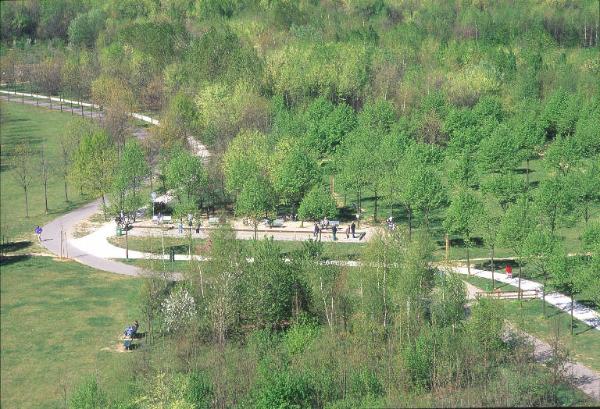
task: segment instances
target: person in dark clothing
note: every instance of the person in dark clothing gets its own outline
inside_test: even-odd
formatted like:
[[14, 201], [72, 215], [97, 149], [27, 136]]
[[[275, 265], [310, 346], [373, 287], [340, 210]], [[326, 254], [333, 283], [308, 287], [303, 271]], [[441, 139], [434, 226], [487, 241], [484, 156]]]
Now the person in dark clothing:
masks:
[[351, 228], [352, 238], [355, 238], [356, 224], [353, 222], [352, 221]]
[[332, 231], [333, 241], [336, 241], [337, 240], [336, 236], [337, 230], [337, 225], [333, 225], [332, 227]]
[[316, 239], [319, 234], [320, 230], [317, 222], [315, 222], [314, 227], [314, 236]]

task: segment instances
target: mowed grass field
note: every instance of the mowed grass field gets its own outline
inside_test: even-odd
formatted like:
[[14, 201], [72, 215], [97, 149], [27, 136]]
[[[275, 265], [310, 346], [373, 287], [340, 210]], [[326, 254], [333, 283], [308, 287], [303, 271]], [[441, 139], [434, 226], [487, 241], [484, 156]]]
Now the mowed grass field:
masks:
[[[66, 202], [64, 196], [64, 184], [60, 169], [61, 157], [58, 136], [66, 131], [70, 123], [77, 119], [69, 113], [62, 113], [43, 108], [2, 101], [0, 105], [0, 141], [1, 145], [0, 172], [0, 206], [2, 233], [5, 239], [10, 241], [31, 240], [34, 236], [33, 231], [36, 225], [41, 225], [68, 211], [81, 206], [84, 201], [74, 187], [70, 186], [68, 193], [70, 202]], [[48, 199], [49, 213], [45, 215], [43, 184], [40, 176], [35, 173], [29, 191], [29, 218], [25, 218], [25, 202], [23, 188], [18, 184], [10, 162], [15, 146], [21, 143], [29, 143], [34, 150], [38, 151], [44, 146], [49, 161], [51, 174], [48, 186]], [[37, 165], [38, 160], [33, 159]]]
[[134, 368], [139, 352], [125, 353], [114, 351], [124, 327], [141, 316], [136, 314], [138, 291], [143, 281], [97, 271], [75, 262], [58, 262], [49, 257], [16, 256], [2, 259], [0, 267], [1, 283], [1, 406], [7, 408], [65, 408], [65, 400], [87, 376], [96, 376], [101, 386], [113, 396], [121, 397], [126, 394], [126, 381]]

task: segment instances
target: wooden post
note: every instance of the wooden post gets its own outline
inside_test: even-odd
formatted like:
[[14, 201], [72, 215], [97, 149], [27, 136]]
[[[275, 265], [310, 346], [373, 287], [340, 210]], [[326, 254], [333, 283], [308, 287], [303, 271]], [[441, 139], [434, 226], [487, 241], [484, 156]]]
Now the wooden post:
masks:
[[129, 259], [128, 254], [128, 227], [126, 222], [124, 227], [125, 229], [126, 247], [126, 257], [127, 261]]

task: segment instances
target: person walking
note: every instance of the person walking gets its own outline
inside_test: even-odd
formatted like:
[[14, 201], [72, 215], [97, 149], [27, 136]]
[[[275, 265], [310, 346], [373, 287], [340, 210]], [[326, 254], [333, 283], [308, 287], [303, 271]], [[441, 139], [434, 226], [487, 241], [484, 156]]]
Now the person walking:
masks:
[[42, 228], [38, 225], [35, 229], [35, 233], [37, 236], [39, 242], [41, 242], [42, 241], [41, 236], [42, 232]]
[[333, 241], [336, 241], [337, 240], [336, 236], [337, 230], [337, 225], [333, 225], [332, 227], [332, 231]]
[[320, 230], [317, 222], [315, 222], [314, 225], [314, 230], [313, 234], [315, 238], [316, 239], [318, 235]]
[[346, 238], [347, 239], [349, 239], [350, 230], [350, 226], [348, 225], [345, 230]]
[[352, 238], [355, 238], [356, 225], [355, 222], [352, 222], [351, 227]]
[[183, 234], [183, 226], [182, 219], [180, 219], [178, 226], [178, 230], [179, 234]]

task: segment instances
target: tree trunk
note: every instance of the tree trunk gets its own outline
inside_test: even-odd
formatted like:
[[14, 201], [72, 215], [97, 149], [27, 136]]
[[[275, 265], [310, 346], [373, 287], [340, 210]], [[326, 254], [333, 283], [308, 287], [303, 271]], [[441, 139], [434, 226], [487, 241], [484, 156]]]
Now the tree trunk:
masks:
[[570, 316], [571, 314], [570, 321], [570, 332], [572, 336], [574, 333], [574, 295], [572, 291], [571, 291], [570, 297], [571, 295], [571, 305]]
[[68, 202], [69, 202], [68, 196], [67, 179], [65, 175], [64, 181], [64, 185], [65, 201]]
[[526, 191], [529, 191], [530, 183], [529, 172], [530, 174], [530, 166], [529, 162], [530, 160], [528, 157], [526, 160]]
[[546, 290], [547, 276], [545, 272], [544, 274], [544, 278], [542, 292], [543, 310], [543, 317], [546, 318], [546, 306], [545, 297], [546, 293], [545, 288]]
[[470, 245], [467, 245], [466, 249], [467, 261], [467, 266], [468, 274], [469, 278], [471, 276], [470, 263]]
[[25, 202], [26, 218], [29, 218], [28, 205], [28, 193], [27, 188], [25, 185], [24, 188]]
[[519, 258], [518, 264], [519, 262], [519, 268], [518, 287], [518, 298], [520, 302], [520, 308], [522, 308], [522, 304], [521, 287], [522, 266], [522, 264], [520, 258]]
[[412, 239], [412, 210], [409, 206], [407, 209], [408, 213], [408, 221], [409, 233], [408, 238], [410, 242]]
[[492, 247], [491, 252], [491, 263], [492, 281], [492, 291], [496, 290], [495, 289], [495, 270], [494, 255], [495, 257], [494, 251], [494, 247]]
[[44, 181], [44, 190], [45, 208], [45, 214], [48, 214], [48, 207], [47, 190], [47, 181]]
[[378, 196], [377, 191], [375, 188], [374, 195], [374, 222], [377, 222], [378, 204]]

